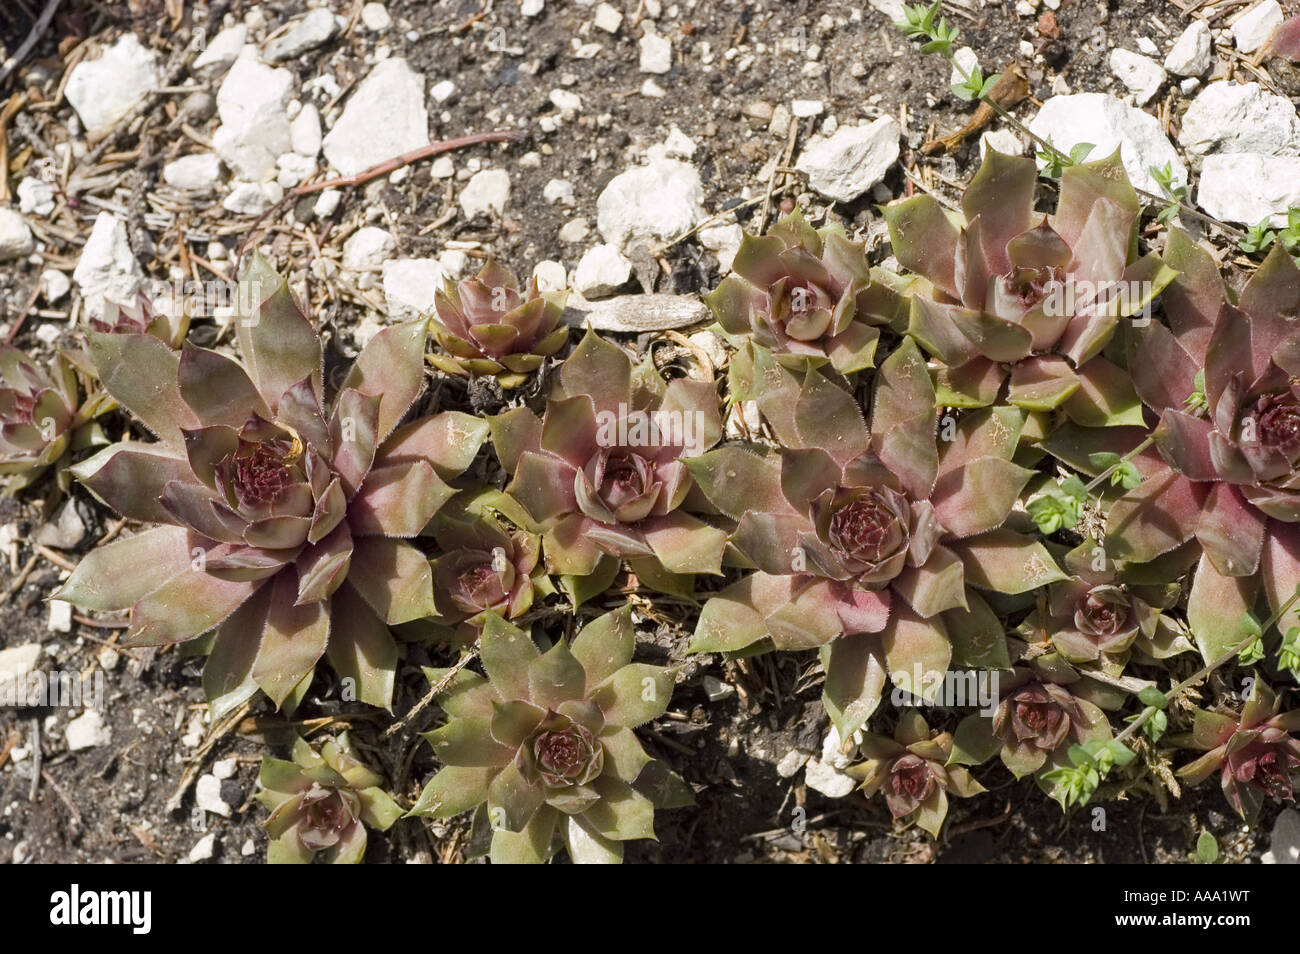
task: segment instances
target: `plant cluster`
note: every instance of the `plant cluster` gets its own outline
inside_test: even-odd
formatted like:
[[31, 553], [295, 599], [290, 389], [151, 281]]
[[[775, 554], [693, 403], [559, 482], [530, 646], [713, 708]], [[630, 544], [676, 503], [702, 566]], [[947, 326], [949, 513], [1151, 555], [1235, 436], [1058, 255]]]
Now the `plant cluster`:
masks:
[[[638, 634], [625, 593], [660, 593], [698, 609], [688, 651], [725, 657], [817, 650], [825, 709], [867, 797], [881, 792], [891, 817], [938, 835], [952, 797], [975, 798], [992, 759], [1071, 808], [1118, 782], [1172, 759], [1188, 784], [1218, 775], [1230, 806], [1248, 818], [1266, 797], [1290, 799], [1300, 755], [1297, 714], [1285, 705], [1300, 659], [1300, 271], [1281, 236], [1246, 281], [1226, 281], [1213, 254], [1173, 224], [1184, 195], [1165, 174], [1163, 203], [1148, 209], [1118, 158], [1046, 152], [1046, 173], [1058, 172], [1053, 212], [1040, 209], [1040, 162], [990, 151], [955, 211], [924, 193], [884, 209], [898, 272], [871, 265], [862, 241], [794, 213], [741, 245], [732, 273], [705, 299], [731, 355], [722, 380], [673, 375], [589, 329], [570, 351], [562, 301], [492, 265], [439, 293], [433, 316], [384, 328], [330, 386], [319, 333], [280, 275], [256, 256], [241, 274], [250, 307], [234, 318], [238, 357], [187, 341], [187, 327], [140, 309], [89, 329], [84, 351], [58, 354], [47, 370], [11, 347], [0, 350], [0, 463], [14, 493], [54, 467], [128, 520], [128, 534], [87, 554], [56, 595], [88, 611], [129, 613], [124, 646], [191, 643], [207, 655], [202, 683], [217, 717], [263, 696], [292, 713], [326, 664], [355, 701], [391, 711], [401, 662], [418, 645], [462, 654], [454, 667], [425, 670], [444, 723], [424, 735], [440, 768], [407, 805], [340, 738], [263, 765], [272, 861], [360, 861], [367, 827], [384, 830], [401, 814], [436, 822], [470, 812], [470, 851], [500, 861], [620, 862], [627, 841], [654, 837], [654, 809], [689, 805], [692, 788], [644, 749], [634, 730], [666, 713], [678, 673], [634, 660]], [[427, 377], [494, 378], [508, 406], [486, 417], [439, 410]], [[947, 54], [955, 33], [931, 12], [909, 8], [908, 32]], [[139, 427], [111, 445], [94, 422], [118, 407]], [[983, 100], [996, 77], [974, 75], [963, 92]], [[1146, 244], [1145, 213], [1164, 237]]]

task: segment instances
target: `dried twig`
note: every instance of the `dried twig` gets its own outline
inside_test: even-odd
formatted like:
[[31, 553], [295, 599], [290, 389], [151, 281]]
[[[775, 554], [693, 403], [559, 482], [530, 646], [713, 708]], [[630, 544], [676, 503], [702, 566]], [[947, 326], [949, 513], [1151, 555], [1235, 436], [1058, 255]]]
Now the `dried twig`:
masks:
[[10, 328], [5, 340], [7, 344], [12, 343], [18, 333], [21, 329], [28, 315], [33, 307], [40, 292], [40, 282], [35, 283], [27, 300]]
[[70, 812], [74, 835], [83, 828], [82, 818], [75, 805], [59, 784], [55, 780], [46, 769], [41, 769], [40, 775], [48, 784], [58, 798]]
[[202, 770], [205, 758], [215, 745], [238, 725], [247, 714], [251, 703], [245, 702], [214, 727], [195, 753], [190, 764], [186, 769], [176, 790], [164, 806], [169, 813], [178, 809], [188, 790]]
[[28, 801], [34, 803], [37, 798], [41, 773], [42, 754], [41, 743], [40, 720], [34, 717], [30, 721], [32, 755], [33, 761], [31, 782], [28, 794]]
[[526, 130], [513, 129], [479, 133], [431, 143], [380, 163], [352, 176], [338, 178], [296, 186], [289, 195], [298, 196], [329, 188], [356, 186], [415, 162], [449, 151], [473, 145], [485, 143], [523, 140], [528, 134]]
[[[779, 165], [774, 165], [768, 180], [761, 207], [760, 220], [757, 231], [759, 235], [765, 234], [770, 210], [770, 200], [776, 188], [776, 178], [779, 168], [789, 166], [798, 135], [798, 122], [792, 118], [789, 125], [787, 135], [787, 142], [782, 161]], [[787, 180], [784, 174], [781, 181], [783, 189]]]
[[37, 554], [33, 554], [12, 581], [0, 597], [0, 605], [6, 603], [26, 582], [33, 570], [39, 557]]
[[6, 130], [9, 122], [18, 112], [26, 102], [26, 94], [21, 91], [11, 96], [0, 110], [0, 202], [8, 202], [11, 197], [8, 185], [8, 177], [7, 172], [9, 168], [8, 141]]
[[35, 544], [34, 548], [38, 554], [50, 562], [61, 568], [70, 572], [75, 570], [76, 564], [46, 546], [39, 544]]
[[467, 665], [478, 656], [479, 644], [477, 640], [467, 653], [436, 683], [429, 690], [404, 717], [388, 728], [381, 735], [381, 739], [387, 739], [398, 733], [416, 716], [421, 712], [442, 692], [448, 687], [457, 674]]
[[245, 251], [259, 232], [259, 225], [279, 212], [286, 204], [303, 195], [333, 187], [349, 188], [361, 184], [410, 164], [439, 154], [473, 145], [492, 142], [517, 141], [527, 138], [528, 132], [520, 128], [479, 133], [431, 143], [380, 163], [352, 176], [338, 178], [300, 185], [288, 191], [282, 199], [261, 215], [244, 232], [244, 236], [235, 253], [240, 261]]
[[27, 56], [47, 29], [59, 7], [61, 0], [47, 0], [47, 4], [26, 38], [11, 57], [6, 60], [0, 67], [0, 84], [2, 84]]

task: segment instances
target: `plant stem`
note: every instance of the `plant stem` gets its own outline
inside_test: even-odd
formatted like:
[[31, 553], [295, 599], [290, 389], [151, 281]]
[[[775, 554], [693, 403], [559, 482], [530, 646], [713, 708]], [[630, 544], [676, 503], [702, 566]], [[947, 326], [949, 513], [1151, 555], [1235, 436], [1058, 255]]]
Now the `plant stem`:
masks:
[[[978, 99], [989, 106], [997, 116], [1017, 130], [1027, 136], [1036, 144], [1044, 149], [1063, 166], [1071, 166], [1076, 164], [1072, 158], [1061, 151], [1047, 140], [1035, 133], [1025, 124], [999, 104], [987, 96], [981, 94]], [[1147, 203], [1168, 204], [1172, 201], [1177, 204], [1181, 213], [1214, 225], [1236, 237], [1244, 236], [1245, 232], [1200, 211], [1183, 201], [1161, 196], [1135, 187], [1135, 193]], [[955, 58], [951, 48], [942, 51], [946, 59], [969, 83], [971, 75]]]
[[[1166, 698], [1171, 699], [1178, 693], [1207, 676], [1237, 656], [1243, 650], [1260, 637], [1251, 634], [1212, 662], [1207, 664], [1190, 676], [1176, 684], [1166, 693]], [[1131, 737], [1147, 722], [1158, 709], [1154, 706], [1148, 706], [1131, 724], [1116, 737], [1116, 741], [1122, 742]], [[1261, 625], [1261, 633], [1266, 632], [1284, 616], [1300, 598], [1299, 588], [1288, 600]]]
[[1154, 437], [1147, 437], [1146, 439], [1117, 461], [1099, 474], [1085, 486], [1085, 490], [1089, 495], [1107, 479], [1122, 465], [1126, 463], [1152, 445], [1154, 441]]
[[445, 690], [460, 671], [479, 655], [479, 641], [477, 640], [459, 659], [429, 690], [412, 708], [405, 716], [389, 727], [381, 734], [381, 738], [386, 740], [401, 731], [441, 693]]

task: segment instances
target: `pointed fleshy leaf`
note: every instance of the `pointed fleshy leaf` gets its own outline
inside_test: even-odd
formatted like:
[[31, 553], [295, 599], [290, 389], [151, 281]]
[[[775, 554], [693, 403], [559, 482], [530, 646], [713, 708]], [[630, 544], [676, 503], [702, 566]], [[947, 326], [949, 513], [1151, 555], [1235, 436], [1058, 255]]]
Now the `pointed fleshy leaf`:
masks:
[[529, 634], [493, 613], [487, 613], [480, 639], [480, 657], [492, 684], [507, 700], [529, 700], [531, 688], [528, 676], [530, 665], [541, 656]]
[[1133, 425], [1140, 426], [1144, 423], [1142, 406], [1129, 373], [1102, 357], [1094, 357], [1077, 371], [1079, 387], [1064, 404], [1064, 410], [1072, 420], [1084, 426], [1092, 427]]
[[606, 771], [612, 771], [616, 777], [630, 783], [635, 782], [645, 766], [652, 761], [644, 750], [633, 731], [625, 727], [608, 727], [600, 735], [601, 744], [604, 750]]
[[517, 833], [501, 827], [493, 831], [489, 858], [493, 864], [543, 864], [550, 858], [556, 827], [564, 816], [548, 806], [543, 806], [532, 815], [525, 827]]
[[260, 649], [252, 671], [253, 679], [279, 708], [299, 683], [310, 673], [324, 654], [330, 633], [331, 621], [327, 605], [321, 602], [296, 605], [297, 587], [293, 574], [281, 573], [268, 585], [273, 587]]
[[999, 527], [1006, 519], [1024, 487], [1034, 472], [998, 457], [984, 456], [970, 461], [962, 468], [944, 471], [936, 483], [931, 499], [939, 522], [953, 536], [966, 537]]
[[662, 715], [669, 704], [674, 684], [674, 671], [668, 668], [634, 663], [623, 667], [591, 690], [590, 697], [601, 709], [608, 724], [634, 728]]
[[563, 702], [583, 698], [587, 683], [583, 666], [570, 650], [567, 641], [560, 639], [547, 651], [534, 660], [528, 667], [529, 697], [535, 705], [556, 710]]
[[1196, 568], [1187, 609], [1188, 623], [1204, 661], [1209, 664], [1243, 641], [1247, 635], [1242, 626], [1243, 618], [1254, 606], [1258, 581], [1251, 577], [1230, 577], [1220, 574], [1207, 555], [1203, 554]]
[[1130, 223], [1136, 220], [1141, 207], [1139, 199], [1122, 165], [1119, 148], [1109, 157], [1073, 165], [1066, 169], [1061, 178], [1061, 186], [1054, 226], [1071, 247], [1075, 246], [1096, 204], [1101, 201], [1110, 201], [1130, 215]]
[[1257, 572], [1266, 534], [1266, 518], [1246, 501], [1234, 486], [1225, 482], [1214, 483], [1205, 501], [1196, 530], [1196, 537], [1205, 549], [1205, 553], [1221, 574], [1228, 576], [1252, 576]]
[[949, 758], [949, 764], [976, 765], [986, 761], [998, 752], [1002, 745], [992, 732], [992, 720], [981, 713], [975, 713], [968, 716], [961, 721], [954, 732], [953, 748]]
[[349, 389], [340, 392], [335, 402], [329, 423], [334, 452], [331, 464], [340, 481], [346, 496], [352, 499], [373, 465], [376, 449], [376, 433], [379, 402], [377, 398]]
[[602, 338], [589, 328], [581, 341], [572, 351], [561, 367], [560, 382], [565, 398], [584, 394], [590, 396], [597, 410], [617, 411], [619, 403], [630, 404], [632, 365], [625, 352], [612, 343]]
[[752, 592], [755, 580], [752, 575], [745, 577], [711, 597], [705, 604], [701, 612], [689, 647], [691, 652], [712, 652], [739, 651], [769, 636], [764, 616], [754, 607]]
[[507, 489], [507, 493], [527, 510], [532, 519], [542, 524], [578, 510], [574, 488], [578, 472], [572, 464], [548, 454], [525, 452], [519, 459], [513, 479]]
[[534, 783], [525, 778], [519, 768], [517, 760], [511, 760], [498, 772], [489, 785], [488, 806], [494, 829], [521, 832], [543, 805], [545, 793], [540, 783]]
[[1181, 229], [1170, 228], [1164, 254], [1165, 263], [1179, 274], [1165, 290], [1162, 299], [1164, 310], [1176, 338], [1195, 362], [1202, 364], [1225, 296], [1225, 286], [1214, 258]]
[[[799, 650], [816, 648], [842, 635], [845, 631], [844, 622], [840, 615], [843, 587], [834, 585], [832, 581], [784, 576], [760, 576], [755, 579], [756, 584], [763, 585], [771, 592], [767, 595], [760, 594], [760, 598], [776, 602], [771, 593], [778, 592], [786, 596], [776, 608], [766, 613], [766, 626], [775, 646], [779, 650]], [[880, 606], [867, 614], [870, 619], [877, 620], [882, 614]], [[856, 609], [850, 603], [849, 610]]]
[[1300, 333], [1296, 329], [1297, 303], [1300, 299], [1300, 267], [1279, 240], [1242, 290], [1238, 306], [1251, 320], [1250, 326], [1251, 346], [1258, 370], [1271, 360], [1291, 374], [1300, 373]]
[[565, 844], [571, 860], [574, 864], [621, 864], [623, 857], [623, 847], [622, 842], [609, 839], [600, 834], [583, 816], [565, 816], [562, 822], [565, 827]]
[[509, 473], [514, 473], [520, 455], [526, 450], [536, 452], [540, 450], [542, 427], [541, 419], [526, 407], [509, 409], [488, 419], [494, 450], [503, 468]]
[[1011, 530], [999, 529], [948, 544], [965, 565], [967, 580], [973, 585], [1003, 593], [1012, 594], [1027, 592], [1050, 583], [1069, 578], [1060, 569], [1049, 551], [1039, 541]]
[[712, 504], [727, 516], [738, 519], [747, 511], [771, 513], [791, 510], [782, 492], [780, 458], [773, 454], [762, 455], [732, 444], [684, 461], [696, 484]]
[[955, 278], [955, 256], [960, 232], [938, 201], [926, 194], [889, 204], [884, 211], [895, 256], [903, 267], [926, 278], [955, 300], [961, 297]]
[[410, 545], [390, 538], [370, 536], [353, 538], [353, 551], [348, 580], [382, 620], [392, 626], [435, 614], [432, 573], [428, 560], [423, 553]]
[[936, 547], [924, 565], [919, 567], [909, 566], [894, 580], [893, 588], [910, 605], [917, 615], [926, 619], [948, 610], [967, 606], [964, 564], [950, 549], [942, 545]]
[[360, 535], [378, 535], [402, 537], [415, 537], [429, 522], [440, 507], [457, 492], [443, 482], [427, 462], [421, 461], [371, 469], [348, 510], [348, 522], [354, 532]]
[[916, 499], [927, 499], [934, 484], [938, 466], [938, 453], [935, 438], [936, 417], [934, 389], [921, 352], [910, 338], [905, 338], [879, 369], [872, 411], [871, 428], [872, 449], [880, 459], [902, 482], [906, 490]]
[[1012, 371], [1007, 399], [1011, 404], [1030, 410], [1050, 411], [1057, 408], [1079, 389], [1080, 381], [1068, 362], [1057, 355], [1032, 356], [1016, 363]]
[[472, 464], [489, 433], [489, 422], [478, 417], [460, 412], [449, 411], [413, 421], [395, 430], [375, 455], [375, 468], [418, 461], [427, 462], [443, 480], [450, 480], [460, 475]]
[[967, 338], [978, 353], [989, 360], [1000, 362], [1020, 361], [1030, 356], [1033, 349], [1032, 333], [1025, 327], [986, 312], [961, 309], [952, 309], [950, 314], [959, 332]]
[[630, 604], [605, 614], [587, 624], [573, 639], [571, 649], [574, 656], [583, 667], [588, 685], [596, 686], [631, 661], [635, 645], [635, 633], [631, 616], [632, 612]]
[[1144, 478], [1142, 484], [1113, 504], [1108, 515], [1106, 549], [1118, 558], [1138, 563], [1148, 562], [1182, 544], [1192, 537], [1198, 524], [1205, 493], [1189, 480], [1167, 469]]
[[1003, 624], [984, 599], [971, 590], [967, 595], [967, 609], [956, 608], [943, 613], [943, 623], [953, 647], [953, 665], [987, 669], [1010, 669], [1012, 664]]
[[900, 605], [895, 607], [888, 624], [880, 635], [880, 643], [893, 683], [905, 691], [922, 698], [933, 700], [942, 687], [942, 680], [951, 659], [952, 648], [941, 618], [923, 619], [906, 606]]
[[202, 681], [212, 721], [221, 719], [255, 695], [259, 687], [253, 676], [253, 668], [260, 650], [273, 588], [268, 585], [258, 590], [218, 628], [202, 673]]
[[216, 627], [228, 617], [262, 585], [262, 581], [232, 581], [221, 579], [204, 571], [191, 568], [169, 579], [133, 605], [131, 615], [131, 626], [123, 643], [132, 646], [153, 646], [192, 639]]
[[968, 221], [979, 215], [985, 256], [991, 273], [1001, 275], [1011, 270], [1011, 264], [1006, 251], [1008, 241], [1030, 228], [1033, 212], [1034, 196], [1038, 175], [1035, 161], [1029, 158], [1009, 155], [990, 149], [986, 153], [982, 164], [965, 192], [962, 202], [963, 210]]
[[319, 396], [321, 386], [322, 352], [320, 339], [294, 299], [286, 281], [259, 252], [254, 254], [240, 277], [242, 311], [234, 319], [241, 356], [251, 378], [274, 411], [285, 391], [301, 380], [310, 377]]
[[[1271, 610], [1276, 613], [1290, 600], [1300, 584], [1300, 526], [1274, 521], [1269, 521], [1261, 563], [1261, 580]], [[1295, 604], [1277, 621], [1276, 628], [1285, 635], [1292, 627], [1300, 626], [1300, 607]]]
[[1164, 325], [1153, 321], [1135, 331], [1130, 343], [1128, 364], [1131, 371], [1134, 387], [1145, 403], [1158, 413], [1170, 408], [1182, 410], [1188, 397], [1193, 393], [1199, 366], [1183, 345]]
[[597, 833], [612, 840], [621, 841], [655, 837], [653, 826], [654, 805], [647, 798], [627, 783], [608, 775], [603, 775], [593, 782], [593, 787], [600, 793], [600, 799], [582, 815], [584, 822], [590, 824]]
[[962, 331], [954, 313], [958, 311], [969, 312], [969, 321], [975, 321], [975, 313], [958, 305], [936, 302], [915, 295], [911, 300], [908, 335], [914, 339], [929, 353], [951, 367], [963, 364], [980, 355], [974, 344]]
[[444, 764], [476, 767], [489, 766], [502, 766], [510, 763], [516, 754], [514, 749], [494, 738], [491, 729], [491, 719], [470, 717], [455, 719], [436, 729], [424, 734], [424, 738], [429, 742], [437, 759]]
[[824, 646], [819, 650], [826, 677], [823, 693], [825, 707], [842, 739], [850, 738], [855, 731], [864, 724], [878, 706], [887, 677], [886, 666], [880, 638], [877, 634], [856, 634], [842, 637]]
[[488, 797], [488, 784], [497, 771], [495, 766], [457, 766], [442, 767], [423, 789], [417, 801], [408, 814], [414, 816], [424, 815], [435, 818], [449, 818], [482, 804]]
[[679, 509], [661, 517], [650, 517], [641, 522], [641, 530], [646, 541], [664, 566], [671, 572], [681, 574], [703, 573], [716, 574], [721, 573], [721, 562], [727, 541], [727, 533], [700, 520]]
[[803, 447], [822, 449], [842, 466], [861, 455], [869, 445], [870, 437], [861, 411], [853, 397], [818, 373], [809, 373], [804, 381], [795, 410], [795, 425]]
[[358, 355], [340, 389], [354, 389], [363, 394], [380, 399], [376, 428], [377, 438], [380, 442], [390, 434], [418, 396], [423, 384], [423, 358], [428, 320], [421, 318], [384, 328], [369, 341]]
[[215, 351], [196, 347], [187, 342], [182, 349], [178, 370], [180, 395], [193, 411], [203, 427], [223, 425], [238, 429], [255, 415], [270, 420], [271, 411], [242, 366], [233, 360]]
[[172, 526], [158, 526], [93, 549], [82, 558], [71, 575], [52, 596], [85, 609], [103, 611], [127, 609], [172, 577], [189, 569], [192, 558], [190, 535], [185, 529]]
[[276, 422], [293, 430], [305, 444], [327, 458], [331, 457], [333, 450], [331, 436], [324, 418], [324, 413], [318, 401], [310, 378], [303, 378], [281, 396]]
[[200, 422], [189, 406], [182, 400], [178, 383], [179, 355], [158, 338], [147, 334], [118, 334], [91, 332], [87, 337], [97, 372], [106, 389], [120, 403], [131, 411], [161, 441], [173, 447], [181, 446], [181, 428], [194, 428]]
[[298, 578], [298, 591], [296, 603], [301, 604], [328, 599], [345, 580], [348, 572], [353, 549], [353, 539], [346, 524], [342, 524], [318, 543], [306, 548], [295, 561]]
[[345, 584], [333, 596], [330, 607], [332, 629], [327, 647], [327, 657], [334, 670], [342, 679], [351, 680], [355, 700], [385, 709], [391, 708], [394, 682], [398, 658], [398, 647], [389, 629], [350, 585]]
[[171, 481], [194, 481], [183, 449], [170, 449], [163, 445], [130, 442], [110, 445], [90, 458], [73, 466], [72, 473], [102, 501], [125, 517], [147, 523], [175, 524], [175, 519], [161, 502], [164, 487]]

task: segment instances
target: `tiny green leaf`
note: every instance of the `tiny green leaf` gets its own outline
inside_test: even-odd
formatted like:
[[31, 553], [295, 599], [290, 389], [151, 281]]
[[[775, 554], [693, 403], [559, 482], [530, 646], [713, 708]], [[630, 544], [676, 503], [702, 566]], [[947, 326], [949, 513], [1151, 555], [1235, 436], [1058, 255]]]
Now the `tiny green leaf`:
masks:
[[1204, 831], [1198, 836], [1196, 847], [1196, 854], [1199, 861], [1206, 864], [1213, 864], [1219, 858], [1219, 847], [1216, 839], [1209, 831]]
[[1167, 709], [1168, 703], [1168, 698], [1164, 693], [1154, 686], [1147, 686], [1140, 691], [1138, 695], [1139, 700], [1145, 705], [1151, 707], [1161, 710]]

